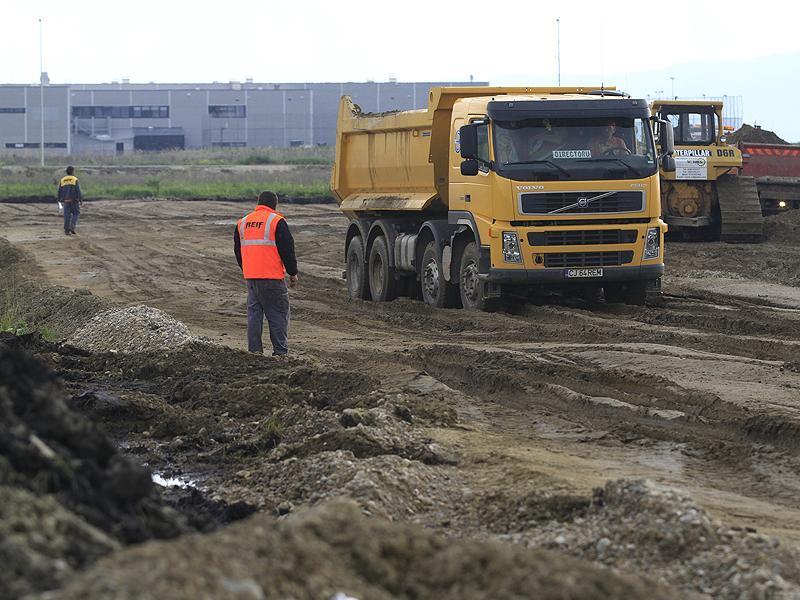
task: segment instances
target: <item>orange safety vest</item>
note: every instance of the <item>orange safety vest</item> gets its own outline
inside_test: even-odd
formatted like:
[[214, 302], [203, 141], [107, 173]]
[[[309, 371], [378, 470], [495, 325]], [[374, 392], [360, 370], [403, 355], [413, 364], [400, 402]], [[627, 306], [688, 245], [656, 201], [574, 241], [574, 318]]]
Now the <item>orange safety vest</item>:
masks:
[[285, 275], [285, 268], [277, 248], [275, 237], [276, 229], [283, 216], [270, 208], [259, 204], [255, 210], [244, 217], [237, 222], [241, 247], [242, 265], [244, 279], [283, 279]]

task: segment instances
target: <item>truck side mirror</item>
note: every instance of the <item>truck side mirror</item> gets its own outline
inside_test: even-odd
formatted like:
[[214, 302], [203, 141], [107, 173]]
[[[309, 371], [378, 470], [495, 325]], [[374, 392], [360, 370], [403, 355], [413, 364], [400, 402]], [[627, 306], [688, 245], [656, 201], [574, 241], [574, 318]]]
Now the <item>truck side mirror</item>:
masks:
[[662, 170], [665, 172], [676, 172], [676, 161], [672, 155], [664, 155], [661, 160], [662, 162]]
[[478, 159], [478, 146], [477, 125], [472, 124], [462, 126], [459, 130], [460, 152], [461, 157], [465, 159]]
[[658, 142], [660, 146], [662, 157], [667, 155], [672, 156], [674, 152], [674, 133], [671, 125], [669, 121], [662, 119], [658, 119], [659, 127], [659, 138]]
[[473, 159], [467, 159], [462, 162], [460, 166], [460, 171], [463, 176], [476, 176], [479, 171], [479, 164], [477, 160]]

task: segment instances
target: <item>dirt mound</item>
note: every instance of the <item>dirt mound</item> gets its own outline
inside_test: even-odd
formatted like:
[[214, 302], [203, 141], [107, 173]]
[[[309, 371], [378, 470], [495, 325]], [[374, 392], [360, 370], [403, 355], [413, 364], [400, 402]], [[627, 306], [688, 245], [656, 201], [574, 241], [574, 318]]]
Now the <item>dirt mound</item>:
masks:
[[40, 282], [41, 274], [39, 268], [28, 256], [14, 247], [5, 238], [0, 238], [0, 280], [2, 284], [0, 291], [0, 313], [13, 329], [47, 331], [50, 336], [57, 339], [65, 339], [97, 313], [108, 306], [106, 302], [92, 295], [87, 290], [71, 290], [60, 286], [44, 285]]
[[0, 541], [0, 561], [5, 565], [14, 565], [13, 569], [4, 567], [0, 580], [4, 587], [0, 597], [15, 597], [20, 592], [51, 588], [71, 572], [115, 548], [118, 542], [129, 543], [148, 539], [173, 537], [188, 530], [177, 513], [165, 507], [153, 485], [149, 471], [119, 454], [110, 439], [94, 424], [68, 408], [59, 381], [43, 364], [17, 348], [26, 341], [4, 333], [0, 338], [0, 498]]
[[112, 309], [97, 314], [69, 338], [67, 344], [92, 352], [112, 352], [135, 353], [174, 349], [196, 339], [190, 332], [186, 325], [174, 319], [162, 311], [143, 305]]
[[360, 599], [427, 598], [462, 600], [493, 598], [667, 598], [672, 596], [655, 585], [633, 577], [620, 575], [547, 551], [527, 549], [497, 542], [467, 540], [453, 541], [412, 526], [393, 524], [382, 520], [365, 518], [354, 504], [340, 501], [281, 520], [259, 516], [206, 537], [147, 545], [126, 551], [102, 562], [69, 584], [57, 597], [63, 599], [97, 597], [134, 598], [148, 597], [171, 598], [221, 597], [262, 598], [331, 598], [339, 592]]
[[661, 581], [677, 587], [684, 593], [699, 592], [717, 598], [798, 597], [800, 593], [800, 556], [796, 549], [781, 547], [777, 539], [726, 526], [714, 520], [690, 498], [670, 490], [659, 490], [647, 482], [620, 480], [607, 483], [605, 487], [597, 490], [589, 503], [575, 498], [549, 498], [536, 493], [501, 504], [496, 498], [488, 499], [498, 526], [510, 533], [503, 537], [531, 546], [557, 549], [573, 556], [595, 561], [626, 572], [648, 572]]
[[765, 239], [769, 242], [795, 246], [800, 246], [800, 211], [792, 210], [765, 218], [764, 227]]
[[741, 142], [776, 144], [788, 144], [788, 142], [779, 137], [777, 134], [769, 130], [764, 129], [759, 126], [752, 126], [744, 123], [741, 128], [726, 136], [726, 142], [730, 144], [735, 144]]

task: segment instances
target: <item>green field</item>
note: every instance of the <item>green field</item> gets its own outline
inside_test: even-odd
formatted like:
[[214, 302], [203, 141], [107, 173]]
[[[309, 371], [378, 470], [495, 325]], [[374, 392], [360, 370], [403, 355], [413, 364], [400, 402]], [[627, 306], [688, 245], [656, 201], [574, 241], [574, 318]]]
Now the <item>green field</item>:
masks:
[[[309, 198], [330, 196], [329, 182], [330, 167], [321, 165], [258, 166], [133, 166], [87, 166], [76, 169], [85, 199], [173, 198], [178, 199], [252, 199], [264, 190], [271, 190], [283, 197]], [[45, 168], [24, 166], [0, 167], [0, 199], [55, 199], [58, 179], [63, 175], [63, 168]]]
[[[205, 166], [245, 165], [333, 165], [334, 148], [325, 146], [302, 148], [221, 148], [156, 152], [137, 152], [121, 156], [111, 155], [94, 155], [65, 157], [58, 159], [54, 157], [46, 157], [46, 165], [58, 165], [64, 160], [64, 166], [69, 163], [78, 166], [98, 166], [102, 165], [125, 166], [149, 166], [188, 165]], [[19, 154], [12, 151], [0, 151], [0, 166], [36, 166], [40, 164], [39, 154], [34, 153]]]

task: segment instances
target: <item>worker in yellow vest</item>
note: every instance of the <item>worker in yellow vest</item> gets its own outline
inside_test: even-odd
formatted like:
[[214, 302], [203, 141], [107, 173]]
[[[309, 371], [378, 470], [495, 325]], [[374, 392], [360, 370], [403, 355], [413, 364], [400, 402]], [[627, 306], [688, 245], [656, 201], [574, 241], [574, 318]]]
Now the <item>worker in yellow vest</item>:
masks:
[[74, 174], [74, 167], [68, 166], [66, 169], [66, 175], [61, 178], [58, 190], [58, 202], [63, 204], [64, 228], [65, 235], [77, 235], [75, 230], [80, 213], [80, 207], [82, 203], [82, 195], [79, 183], [77, 178]]
[[263, 353], [262, 341], [263, 321], [267, 318], [274, 356], [288, 354], [288, 329], [290, 317], [289, 297], [286, 282], [287, 273], [289, 287], [295, 287], [299, 280], [293, 237], [283, 216], [277, 212], [277, 195], [265, 190], [259, 196], [256, 209], [238, 221], [234, 233], [234, 252], [247, 284], [248, 292], [248, 351], [256, 353]]

